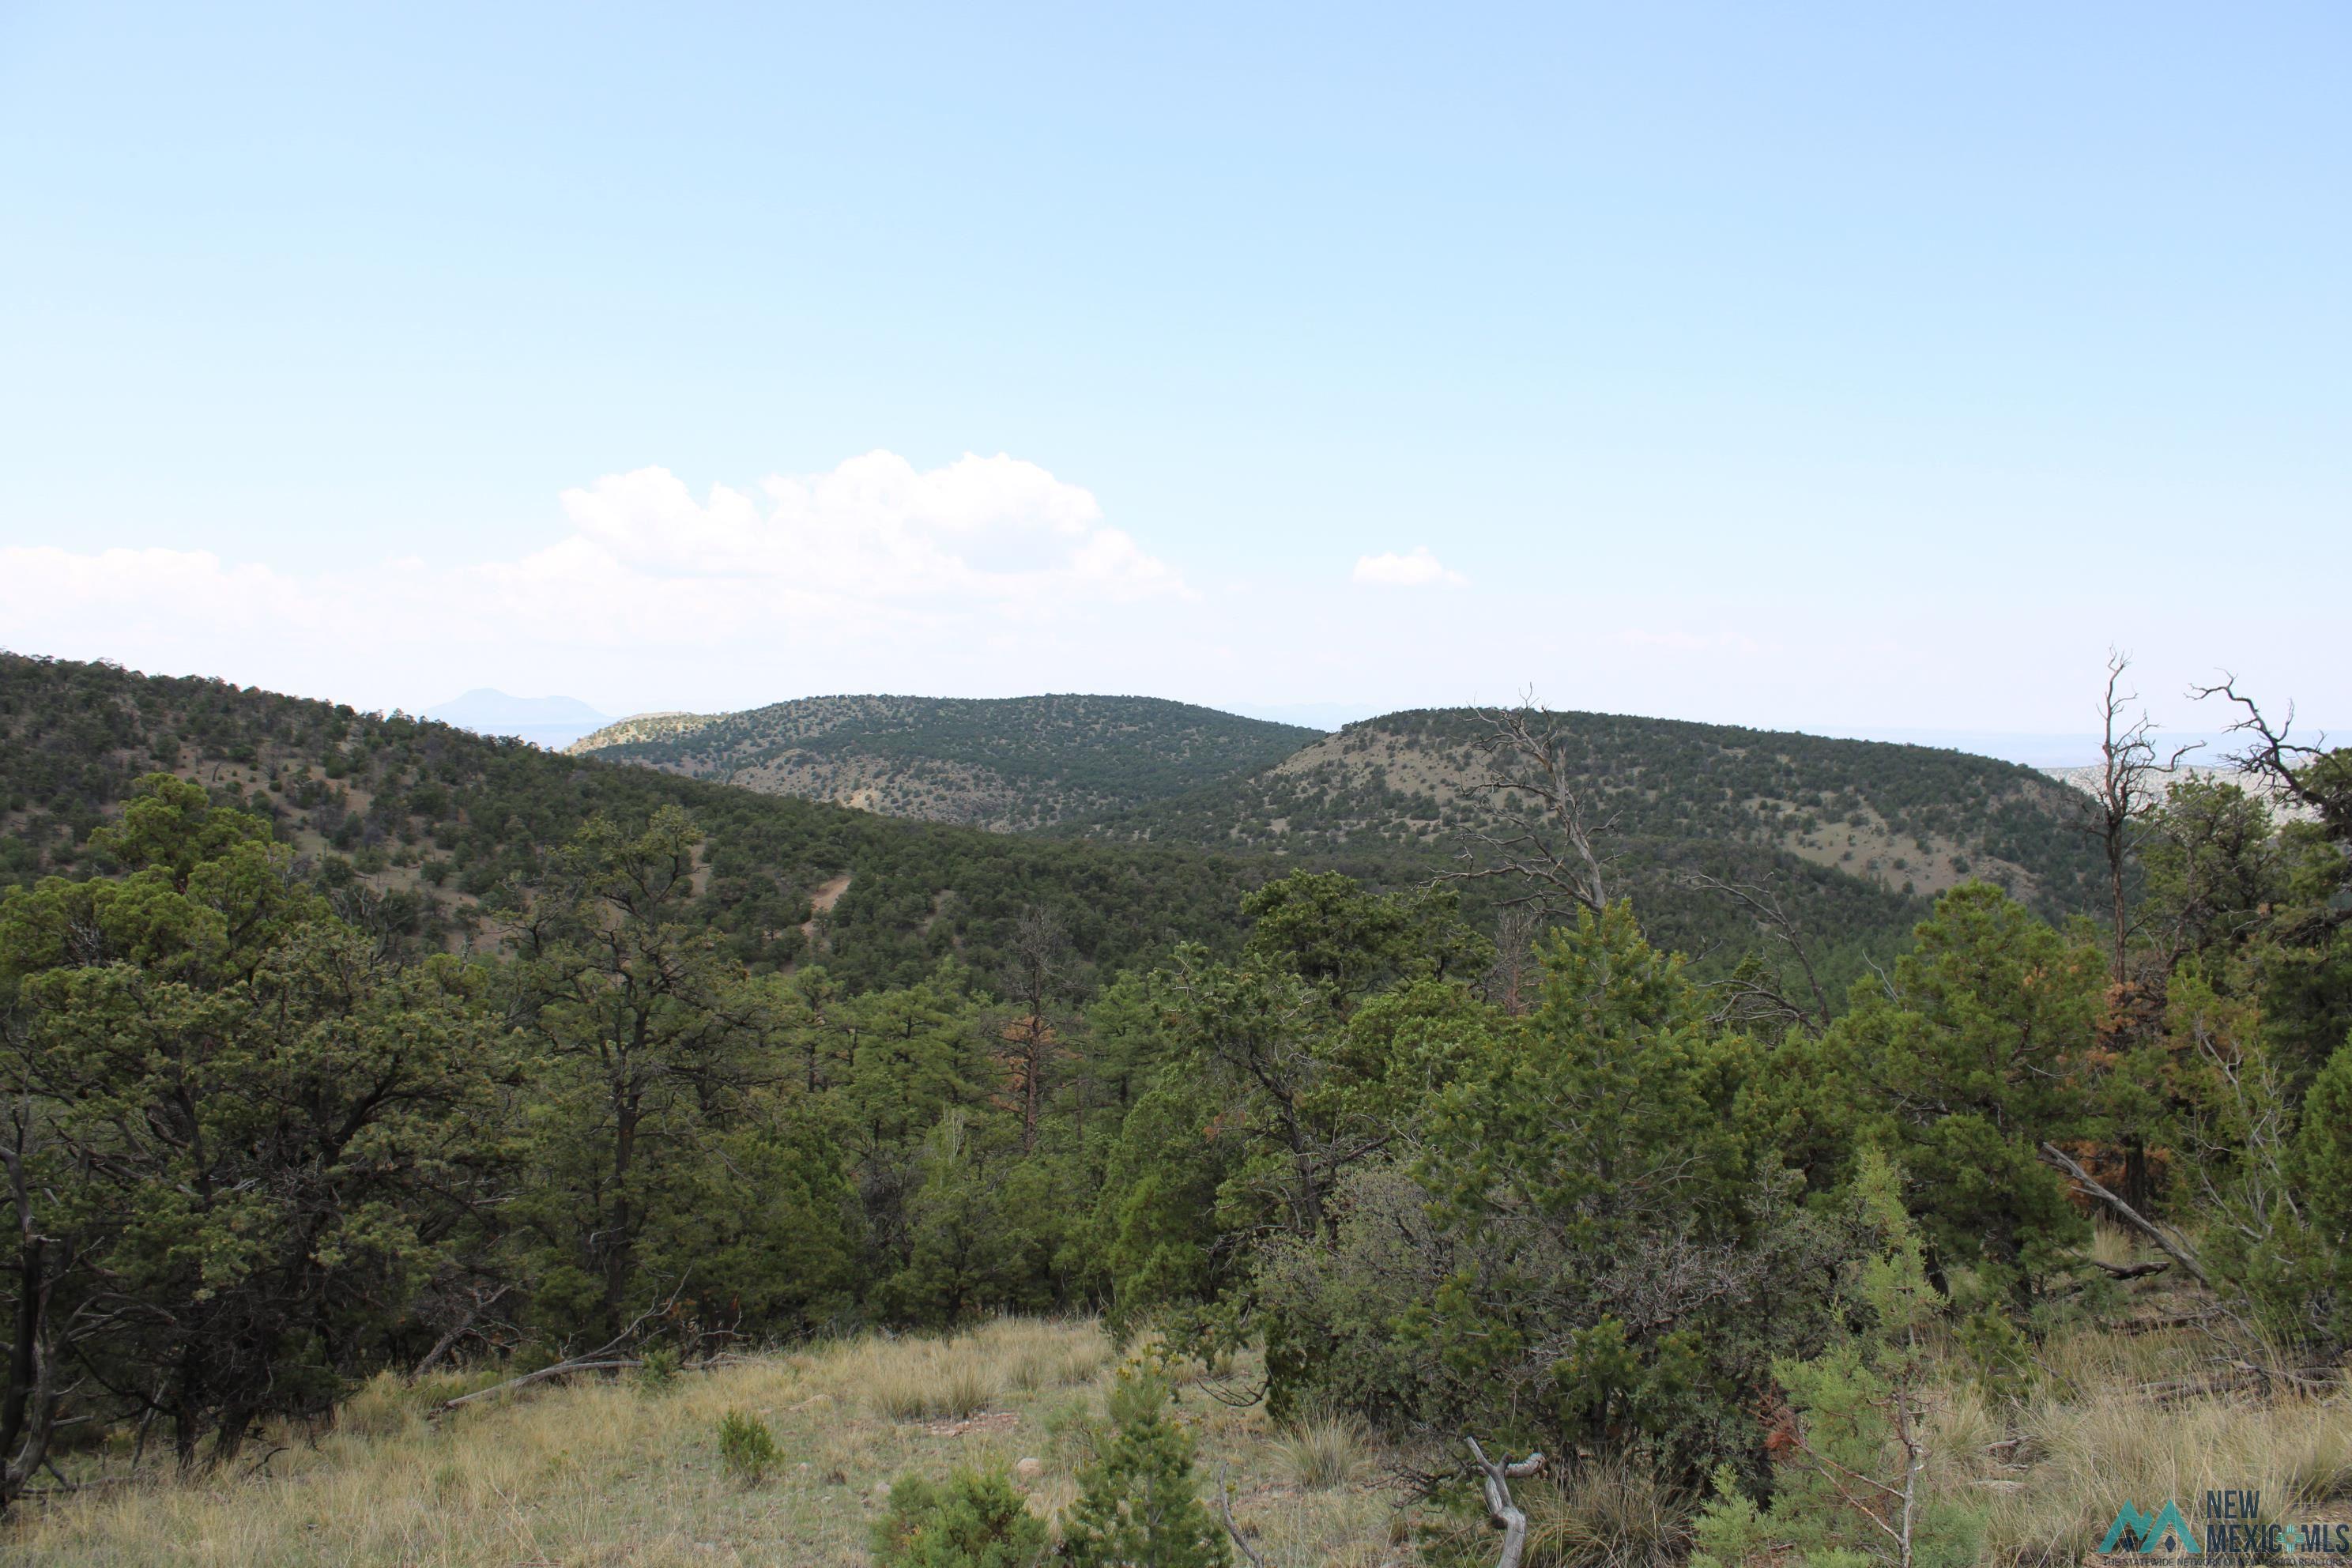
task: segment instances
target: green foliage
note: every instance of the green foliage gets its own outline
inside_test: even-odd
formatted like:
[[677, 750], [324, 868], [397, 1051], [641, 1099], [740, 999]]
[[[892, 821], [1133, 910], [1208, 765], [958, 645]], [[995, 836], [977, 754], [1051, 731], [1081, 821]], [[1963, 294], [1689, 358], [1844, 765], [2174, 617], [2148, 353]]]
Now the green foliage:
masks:
[[883, 1285], [878, 1300], [897, 1318], [929, 1324], [951, 1323], [991, 1308], [1036, 1308], [1050, 1304], [1037, 1282], [1045, 1270], [1034, 1225], [1039, 1211], [1018, 1198], [1036, 1173], [1004, 1148], [990, 1157], [965, 1110], [950, 1109], [925, 1140], [917, 1164], [920, 1181], [906, 1205], [906, 1262]]
[[[654, 1388], [681, 1356], [866, 1321], [945, 1326], [998, 1310], [1108, 1310], [1122, 1333], [1155, 1320], [1187, 1352], [1263, 1343], [1273, 1411], [1588, 1456], [1678, 1496], [1728, 1466], [1710, 1529], [1718, 1556], [1808, 1540], [1816, 1560], [1877, 1550], [1799, 1454], [1774, 1467], [1756, 1405], [1777, 1382], [1810, 1453], [1881, 1477], [1916, 1402], [1924, 1315], [1934, 1312], [1995, 1398], [2029, 1392], [2031, 1334], [2084, 1306], [2082, 1211], [2042, 1151], [2057, 1144], [2165, 1220], [2190, 1219], [2230, 1313], [2301, 1355], [2352, 1343], [2352, 763], [2335, 753], [2295, 763], [2307, 820], [2280, 821], [2225, 786], [2177, 791], [2147, 853], [2142, 945], [2113, 987], [2103, 954], [2041, 918], [2073, 897], [2051, 797], [2014, 771], [1937, 754], [1572, 716], [1585, 781], [1637, 829], [1623, 847], [1634, 901], [1496, 950], [1479, 900], [1364, 886], [1421, 882], [1475, 803], [1420, 793], [1468, 758], [1459, 714], [1360, 728], [1242, 786], [1223, 770], [1267, 738], [1074, 699], [1004, 744], [941, 711], [794, 739], [794, 752], [916, 765], [948, 738], [1036, 801], [1111, 790], [1108, 774], [1053, 782], [1076, 742], [1135, 719], [1155, 804], [1044, 840], [897, 821], [233, 688], [0, 656], [0, 1139], [26, 1173], [26, 1240], [0, 1279], [0, 1322], [30, 1324], [26, 1365], [70, 1368], [92, 1426], [153, 1420], [192, 1464], [276, 1418], [314, 1418], [356, 1382], [487, 1345], [526, 1367], [604, 1345], [635, 1349]], [[1692, 902], [1694, 871], [1766, 877], [1850, 975], [1921, 911], [1917, 900], [1791, 857], [1852, 820], [1968, 846], [1972, 865], [2033, 868], [2032, 906], [1981, 884], [1952, 891], [1826, 1029], [1759, 1040], [1710, 975], [1760, 979], [1744, 915]], [[1223, 1540], [1202, 1523], [1183, 1431], [1134, 1384], [1096, 1450], [1076, 1552], [1222, 1561]], [[909, 1491], [887, 1549], [1034, 1561], [1045, 1536], [999, 1477]], [[1284, 860], [1102, 842], [1138, 824], [1270, 850], [1259, 809], [1288, 816]], [[1694, 938], [1720, 949], [1696, 967], [1672, 951]]]
[[1034, 1568], [1047, 1561], [1048, 1544], [1045, 1524], [1029, 1512], [1020, 1493], [1003, 1471], [982, 1474], [965, 1469], [940, 1484], [913, 1474], [902, 1477], [892, 1487], [886, 1514], [873, 1528], [872, 1546], [877, 1568]]
[[1971, 1266], [2020, 1303], [2088, 1237], [2087, 1223], [2039, 1152], [2043, 1142], [2065, 1142], [2101, 1131], [2089, 1086], [2105, 973], [2096, 948], [2057, 932], [1994, 888], [1973, 883], [1945, 895], [1887, 983], [1857, 983], [1848, 1012], [1820, 1040], [1793, 1042], [1782, 1054], [1790, 1070], [1762, 1084], [1754, 1099], [1822, 1189], [1848, 1178], [1860, 1150], [1874, 1145], [1895, 1154], [1914, 1184], [1910, 1203], [1940, 1268]]
[[747, 1487], [759, 1485], [782, 1457], [772, 1431], [762, 1419], [740, 1410], [730, 1409], [724, 1413], [718, 1426], [717, 1433], [722, 1467], [733, 1479]]
[[[1808, 1342], [1823, 1311], [1811, 1280], [1841, 1255], [1838, 1236], [1787, 1202], [1788, 1186], [1738, 1121], [1738, 1090], [1754, 1064], [1749, 1043], [1716, 1026], [1676, 962], [1647, 945], [1622, 906], [1558, 934], [1547, 953], [1542, 1005], [1519, 1020], [1456, 1006], [1444, 1029], [1430, 1016], [1393, 1034], [1397, 1076], [1437, 1083], [1414, 1126], [1417, 1163], [1361, 1165], [1339, 1189], [1328, 1235], [1297, 1235], [1273, 1247], [1256, 1279], [1276, 1411], [1319, 1401], [1354, 1411], [1389, 1431], [1479, 1430], [1516, 1447], [1643, 1449], [1670, 1472], [1692, 1470], [1726, 1453], [1756, 1463], [1751, 1394], [1774, 1353]], [[1411, 988], [1363, 1007], [1358, 1020], [1412, 1014]]]
[[1232, 1560], [1227, 1536], [1199, 1499], [1193, 1481], [1193, 1442], [1170, 1416], [1168, 1385], [1147, 1372], [1123, 1373], [1109, 1396], [1116, 1431], [1099, 1457], [1079, 1475], [1080, 1495], [1070, 1514], [1062, 1554], [1078, 1568], [1221, 1568]]
[[2305, 1358], [2332, 1357], [2352, 1343], [2352, 1042], [2338, 1049], [2315, 1077], [2296, 1114], [2287, 1114], [2283, 1092], [2261, 1047], [2230, 1042], [2236, 1049], [2217, 1067], [2204, 1088], [2207, 1136], [2236, 1138], [2202, 1174], [2215, 1224], [2208, 1230], [2207, 1262], [2269, 1341]]
[[1981, 1514], [1929, 1494], [1927, 1474], [1928, 1359], [1923, 1338], [1945, 1303], [1927, 1279], [1923, 1243], [1903, 1204], [1898, 1175], [1873, 1148], [1860, 1156], [1850, 1204], [1871, 1243], [1844, 1281], [1851, 1322], [1819, 1355], [1777, 1359], [1773, 1373], [1788, 1402], [1794, 1444], [1774, 1469], [1769, 1507], [1760, 1510], [1739, 1491], [1735, 1477], [1718, 1472], [1716, 1495], [1696, 1523], [1693, 1568], [1721, 1568], [1784, 1561], [1792, 1552], [1807, 1563], [1895, 1563], [1956, 1567], [1975, 1561]]
[[824, 1131], [823, 1110], [782, 1087], [764, 1083], [761, 1008], [766, 997], [686, 914], [699, 838], [691, 818], [669, 806], [633, 834], [599, 816], [583, 826], [531, 904], [509, 977], [528, 1033], [534, 1087], [527, 1184], [511, 1215], [538, 1289], [538, 1320], [550, 1334], [614, 1336], [648, 1307], [693, 1281], [698, 1294], [779, 1326], [807, 1321], [848, 1282], [839, 1168], [810, 1157]]
[[[2074, 829], [2080, 798], [2033, 769], [1944, 750], [1595, 713], [1559, 713], [1572, 779], [1611, 825], [1609, 849], [1647, 930], [1664, 947], [1725, 955], [1706, 966], [1717, 976], [1756, 947], [1758, 932], [1736, 903], [1693, 885], [1693, 871], [1737, 883], [1769, 887], [1808, 933], [1825, 982], [1836, 989], [1884, 959], [1925, 911], [1926, 901], [1906, 892], [1914, 869], [1922, 869], [1930, 841], [1955, 877], [1973, 874], [2011, 884], [2052, 919], [2096, 906], [2101, 866], [2095, 845]], [[1281, 766], [1055, 830], [1150, 844], [1185, 844], [1280, 855], [1385, 886], [1411, 886], [1449, 868], [1464, 829], [1495, 827], [1502, 802], [1475, 787], [1489, 775], [1479, 747], [1492, 728], [1470, 709], [1404, 712], [1366, 721], [1307, 747]], [[1877, 846], [1876, 854], [1923, 862], [1899, 870], [1846, 842]], [[1486, 890], [1473, 888], [1469, 908], [1483, 920]]]
[[1958, 1323], [1955, 1337], [1979, 1389], [1991, 1401], [2011, 1405], [2021, 1404], [2042, 1382], [2032, 1342], [2011, 1315], [1990, 1307], [1979, 1309]]
[[1457, 1251], [1432, 1299], [1397, 1324], [1404, 1337], [1425, 1339], [1438, 1369], [1427, 1386], [1448, 1400], [1429, 1412], [1448, 1424], [1565, 1452], [1579, 1444], [1650, 1444], [1678, 1467], [1742, 1448], [1743, 1401], [1765, 1358], [1812, 1321], [1799, 1279], [1834, 1241], [1780, 1201], [1784, 1187], [1736, 1115], [1740, 1087], [1754, 1068], [1749, 1042], [1715, 1027], [1675, 960], [1649, 946], [1622, 904], [1557, 934], [1547, 954], [1542, 1005], [1513, 1028], [1495, 1030], [1436, 1102], [1416, 1177], [1435, 1201]]
[[[1354, 1168], [1383, 1150], [1463, 1049], [1456, 1040], [1488, 1014], [1456, 975], [1486, 965], [1492, 950], [1456, 921], [1451, 900], [1421, 895], [1370, 895], [1331, 874], [1298, 873], [1266, 887], [1245, 906], [1256, 921], [1238, 963], [1219, 963], [1197, 947], [1181, 950], [1151, 991], [1165, 1059], [1158, 1084], [1131, 1111], [1108, 1171], [1100, 1205], [1118, 1322], [1150, 1310], [1210, 1305], [1236, 1310], [1257, 1250], [1278, 1237], [1326, 1237], [1335, 1222], [1331, 1198]], [[1207, 1315], [1238, 1333], [1241, 1321], [1229, 1310]]]
[[68, 1270], [51, 1285], [47, 1320], [80, 1363], [117, 1386], [139, 1387], [173, 1423], [184, 1464], [207, 1430], [225, 1458], [262, 1416], [324, 1407], [346, 1376], [368, 1368], [400, 1325], [398, 1307], [435, 1271], [458, 1263], [488, 1204], [502, 1120], [492, 1080], [504, 1052], [478, 976], [446, 958], [396, 967], [286, 876], [286, 857], [257, 820], [206, 804], [194, 786], [162, 775], [142, 781], [121, 827], [100, 835], [127, 874], [114, 881], [47, 880], [0, 899], [0, 996], [6, 1000], [5, 1076], [41, 1205], [34, 1219]]
[[[397, 714], [380, 715], [205, 680], [143, 676], [107, 665], [0, 656], [0, 883], [29, 883], [46, 872], [89, 877], [114, 864], [90, 836], [121, 807], [152, 748], [159, 766], [200, 777], [208, 790], [259, 818], [320, 877], [340, 876], [339, 912], [405, 951], [496, 947], [516, 907], [559, 872], [566, 845], [592, 816], [640, 825], [667, 805], [690, 811], [704, 835], [697, 879], [683, 911], [734, 960], [767, 972], [820, 954], [837, 984], [856, 992], [918, 983], [950, 953], [987, 974], [1001, 967], [1024, 906], [1050, 902], [1061, 915], [1080, 971], [1108, 975], [1190, 939], [1229, 949], [1239, 934], [1238, 897], [1265, 879], [1259, 868], [1190, 850], [1065, 844], [891, 818], [587, 758], [570, 757]], [[812, 929], [811, 894], [845, 872], [849, 889]], [[441, 868], [439, 883], [389, 868], [428, 852]], [[357, 874], [351, 856], [373, 848], [388, 868]]]
[[647, 1347], [640, 1353], [637, 1377], [640, 1386], [650, 1392], [657, 1393], [667, 1389], [676, 1380], [680, 1365], [680, 1359], [677, 1351], [670, 1346], [656, 1345]]

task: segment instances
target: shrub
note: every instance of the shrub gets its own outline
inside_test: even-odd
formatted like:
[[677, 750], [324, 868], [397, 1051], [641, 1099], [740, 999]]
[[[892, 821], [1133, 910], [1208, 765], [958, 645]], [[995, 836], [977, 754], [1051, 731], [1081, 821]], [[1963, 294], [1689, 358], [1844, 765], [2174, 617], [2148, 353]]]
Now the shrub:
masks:
[[1902, 1205], [1902, 1173], [1874, 1147], [1864, 1148], [1851, 1197], [1857, 1219], [1876, 1235], [1875, 1254], [1847, 1273], [1843, 1292], [1862, 1321], [1814, 1357], [1776, 1359], [1773, 1375], [1788, 1398], [1790, 1442], [1775, 1468], [1769, 1507], [1759, 1510], [1727, 1464], [1717, 1471], [1716, 1495], [1696, 1521], [1693, 1568], [1736, 1568], [1796, 1559], [1816, 1564], [1895, 1561], [1898, 1534], [1904, 1568], [1955, 1568], [1974, 1562], [1985, 1522], [1981, 1510], [1962, 1500], [1934, 1496], [1926, 1472], [1931, 1432], [1923, 1334], [1948, 1303], [1927, 1277], [1921, 1236]]
[[1118, 1432], [1100, 1458], [1080, 1473], [1080, 1497], [1072, 1510], [1063, 1554], [1077, 1568], [1224, 1568], [1231, 1561], [1228, 1539], [1198, 1499], [1192, 1483], [1193, 1444], [1168, 1415], [1169, 1385], [1148, 1372], [1123, 1374], [1111, 1393], [1111, 1407]]
[[730, 1409], [719, 1423], [719, 1450], [723, 1467], [730, 1475], [747, 1487], [758, 1484], [782, 1457], [771, 1429], [759, 1418], [740, 1410]]
[[1024, 1500], [1003, 1470], [984, 1474], [965, 1470], [939, 1484], [912, 1474], [901, 1478], [892, 1488], [886, 1515], [873, 1527], [872, 1544], [877, 1568], [1029, 1568], [1045, 1563], [1048, 1546], [1045, 1523], [1028, 1512]]
[[653, 1346], [641, 1354], [637, 1373], [639, 1384], [648, 1392], [657, 1392], [667, 1388], [676, 1378], [680, 1363], [677, 1351], [671, 1347]]

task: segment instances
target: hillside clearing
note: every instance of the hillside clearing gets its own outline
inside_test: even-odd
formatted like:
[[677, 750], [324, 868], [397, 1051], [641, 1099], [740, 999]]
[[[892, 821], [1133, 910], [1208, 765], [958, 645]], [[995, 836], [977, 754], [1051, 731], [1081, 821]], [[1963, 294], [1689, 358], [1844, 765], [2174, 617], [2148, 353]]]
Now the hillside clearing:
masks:
[[[436, 1377], [410, 1387], [386, 1376], [358, 1392], [327, 1431], [279, 1434], [250, 1475], [188, 1483], [147, 1481], [55, 1499], [26, 1510], [5, 1539], [19, 1561], [85, 1568], [173, 1562], [199, 1568], [664, 1568], [689, 1564], [848, 1568], [867, 1563], [866, 1534], [897, 1476], [1038, 1463], [1020, 1482], [1034, 1511], [1051, 1519], [1071, 1505], [1118, 1361], [1094, 1322], [1005, 1319], [948, 1340], [867, 1338], [732, 1362], [651, 1386], [631, 1378], [541, 1389], [433, 1418], [432, 1405], [488, 1378]], [[2023, 1564], [2084, 1561], [2124, 1498], [2190, 1500], [2219, 1485], [2260, 1490], [2269, 1515], [2301, 1523], [2352, 1518], [2352, 1394], [2158, 1404], [2134, 1392], [2142, 1384], [2197, 1368], [2207, 1347], [2192, 1335], [2080, 1333], [2043, 1347], [2041, 1391], [2005, 1414], [1955, 1373], [1936, 1401], [1932, 1477], [1939, 1491], [1993, 1501], [1984, 1561]], [[1402, 1568], [1440, 1561], [1439, 1539], [1484, 1552], [1484, 1526], [1420, 1501], [1397, 1479], [1400, 1456], [1343, 1422], [1278, 1429], [1262, 1407], [1223, 1404], [1195, 1375], [1178, 1395], [1178, 1418], [1200, 1441], [1200, 1489], [1212, 1498], [1221, 1468], [1233, 1486], [1235, 1519], [1271, 1568]], [[1690, 1503], [1605, 1464], [1519, 1489], [1535, 1521], [1528, 1568], [1680, 1560]], [[755, 1415], [773, 1430], [783, 1458], [764, 1482], [745, 1488], [723, 1472], [715, 1431], [730, 1409]], [[1218, 1389], [1250, 1384], [1255, 1366], [1244, 1363]]]

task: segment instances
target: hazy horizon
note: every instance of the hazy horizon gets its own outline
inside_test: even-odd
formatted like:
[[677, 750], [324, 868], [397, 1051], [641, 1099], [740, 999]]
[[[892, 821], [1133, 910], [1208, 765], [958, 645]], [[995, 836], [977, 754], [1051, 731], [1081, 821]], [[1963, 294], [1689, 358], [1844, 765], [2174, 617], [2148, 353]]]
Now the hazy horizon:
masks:
[[2088, 728], [2108, 647], [2136, 653], [2137, 688], [2164, 723], [2211, 728], [2184, 691], [2228, 669], [2272, 705], [2352, 716], [2352, 669], [2327, 616], [2268, 608], [2303, 585], [2352, 580], [2352, 328], [2340, 276], [2352, 221], [2352, 118], [2338, 80], [2352, 17], [2323, 5], [2241, 15], [2149, 6], [1858, 16], [1818, 28], [1720, 5], [1655, 13], [1030, 15], [499, 12], [149, 14], [133, 28], [79, 8], [19, 7], [0, 22], [0, 163], [14, 194], [0, 308], [14, 373], [0, 391], [0, 644], [414, 710], [476, 687], [578, 693], [602, 709], [744, 708], [804, 691], [1132, 689], [1234, 710], [1504, 702], [1528, 686], [1552, 705], [1811, 730], [2071, 733]]

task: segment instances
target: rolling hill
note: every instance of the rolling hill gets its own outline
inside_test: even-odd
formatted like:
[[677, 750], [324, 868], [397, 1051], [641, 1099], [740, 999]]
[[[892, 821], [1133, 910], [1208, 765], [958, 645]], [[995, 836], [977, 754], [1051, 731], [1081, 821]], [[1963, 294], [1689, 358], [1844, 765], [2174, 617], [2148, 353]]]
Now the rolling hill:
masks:
[[[1653, 940], [1694, 955], [1700, 973], [1717, 973], [1741, 953], [1773, 945], [1734, 899], [1706, 885], [1710, 879], [1769, 891], [1802, 934], [1832, 997], [1895, 948], [1939, 892], [1971, 878], [1993, 880], [2053, 920], [2093, 908], [2101, 864], [2077, 791], [2023, 766], [1948, 751], [1614, 715], [1556, 713], [1573, 777], [1591, 799], [1614, 893], [1630, 896]], [[1507, 805], [1479, 785], [1494, 775], [1479, 743], [1492, 728], [1475, 710], [1430, 710], [1387, 715], [1315, 741], [1273, 767], [1173, 797], [1062, 826], [1055, 833], [1131, 844], [1186, 845], [1338, 868], [1376, 885], [1408, 885], [1460, 868], [1466, 835], [1505, 824]], [[1465, 883], [1465, 905], [1480, 912], [1502, 884]]]
[[728, 715], [653, 714], [623, 721], [581, 739], [570, 752], [783, 795], [835, 802], [880, 813], [1010, 831], [1035, 830], [1076, 818], [1140, 806], [1271, 765], [1318, 736], [1319, 731], [1157, 699], [1075, 695], [1004, 700], [956, 700], [884, 696], [813, 697]]
[[[714, 718], [674, 714], [625, 721], [567, 756], [426, 721], [373, 714], [206, 680], [145, 677], [113, 667], [0, 655], [0, 883], [104, 868], [87, 839], [143, 771], [166, 768], [271, 817], [304, 868], [394, 941], [466, 947], [488, 941], [579, 824], [600, 810], [625, 823], [668, 804], [692, 811], [707, 833], [698, 913], [746, 963], [771, 967], [820, 962], [853, 987], [905, 983], [949, 956], [992, 973], [1024, 903], [1056, 908], [1084, 959], [1104, 971], [1155, 955], [1176, 940], [1235, 941], [1241, 893], [1294, 867], [1339, 868], [1378, 887], [1413, 887], [1451, 868], [1463, 831], [1496, 823], [1479, 716], [1466, 709], [1396, 713], [1329, 735], [1150, 700], [1056, 697], [992, 702], [832, 698]], [[1643, 719], [1563, 714], [1580, 779], [1601, 804], [1617, 878], [1654, 938], [1717, 973], [1761, 941], [1750, 917], [1702, 883], [1708, 877], [1771, 889], [1814, 944], [1833, 987], [1896, 947], [1936, 892], [1970, 876], [1992, 878], [2053, 916], [2087, 907], [2097, 866], [2074, 791], [2029, 769], [1956, 752]], [[1497, 887], [1471, 883], [1463, 893], [1473, 919], [1490, 919]]]
[[[2082, 832], [2080, 793], [2028, 767], [1950, 751], [1617, 715], [1565, 712], [1549, 717], [1565, 742], [1576, 782], [1593, 797], [1610, 847], [1638, 860], [1703, 844], [1840, 874], [1889, 892], [1929, 898], [1970, 877], [1995, 880], [2054, 916], [2091, 907], [2099, 857]], [[1492, 728], [1475, 710], [1425, 710], [1385, 715], [1316, 741], [1263, 773], [1090, 819], [1075, 829], [1089, 837], [1323, 857], [1354, 849], [1452, 854], [1463, 831], [1492, 826], [1504, 819], [1496, 796], [1479, 786], [1494, 773], [1479, 744]]]
[[1056, 910], [1080, 959], [1104, 971], [1148, 960], [1181, 939], [1224, 946], [1239, 940], [1238, 900], [1268, 873], [1265, 863], [1185, 848], [1051, 841], [890, 817], [548, 751], [427, 721], [375, 714], [207, 679], [145, 676], [113, 666], [0, 654], [0, 886], [109, 868], [89, 834], [118, 810], [138, 776], [159, 769], [200, 781], [219, 799], [267, 816], [298, 855], [297, 870], [325, 884], [346, 910], [394, 944], [469, 947], [495, 940], [499, 924], [584, 820], [600, 811], [626, 825], [667, 804], [689, 809], [707, 835], [696, 916], [750, 964], [771, 967], [817, 961], [850, 989], [909, 984], [949, 957], [993, 978], [1019, 910], [1033, 902]]
[[[1454, 868], [1464, 834], [1501, 821], [1480, 742], [1490, 727], [1474, 710], [1422, 710], [1366, 721], [1330, 735], [1141, 699], [1051, 697], [988, 703], [885, 698], [821, 698], [730, 715], [646, 715], [585, 739], [582, 753], [871, 810], [1098, 842], [1187, 847], [1286, 864], [1337, 868], [1376, 886], [1412, 886]], [[1840, 984], [1909, 930], [1936, 894], [1973, 877], [1996, 880], [2053, 919], [2092, 907], [2099, 867], [2075, 792], [2028, 767], [1945, 750], [1614, 715], [1559, 714], [1580, 783], [1596, 796], [1621, 881], [1654, 936], [1714, 965], [1758, 940], [1753, 925], [1706, 878], [1770, 888], [1823, 954]], [[1473, 913], [1487, 913], [1496, 887], [1465, 886]]]

